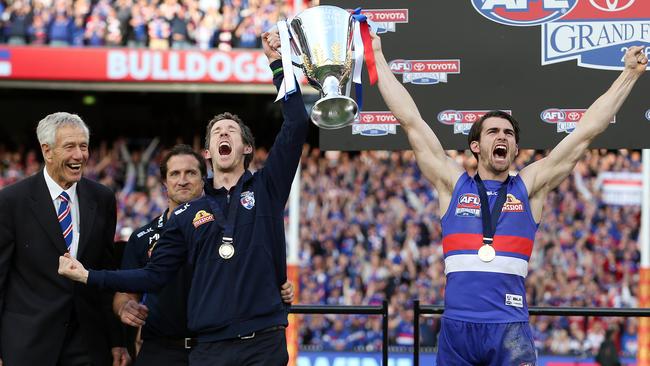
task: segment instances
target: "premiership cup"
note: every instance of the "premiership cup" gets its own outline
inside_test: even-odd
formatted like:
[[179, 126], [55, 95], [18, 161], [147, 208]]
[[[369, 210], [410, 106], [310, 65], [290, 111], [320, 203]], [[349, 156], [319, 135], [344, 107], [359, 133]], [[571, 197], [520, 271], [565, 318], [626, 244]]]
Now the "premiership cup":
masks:
[[319, 127], [325, 129], [336, 129], [351, 125], [355, 120], [358, 114], [358, 107], [356, 102], [345, 94], [352, 69], [353, 59], [352, 54], [353, 38], [353, 19], [350, 13], [338, 7], [325, 5], [310, 8], [302, 12], [290, 21], [291, 43], [292, 48], [302, 61], [302, 68], [311, 85], [320, 91], [321, 97], [314, 105], [311, 112], [311, 120]]

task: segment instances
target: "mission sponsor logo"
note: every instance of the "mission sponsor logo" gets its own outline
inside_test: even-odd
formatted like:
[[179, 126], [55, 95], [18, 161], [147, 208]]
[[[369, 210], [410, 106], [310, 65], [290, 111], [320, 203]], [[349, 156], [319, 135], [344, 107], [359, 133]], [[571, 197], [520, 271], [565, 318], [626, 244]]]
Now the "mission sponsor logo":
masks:
[[[454, 134], [459, 134], [468, 135], [473, 123], [477, 121], [487, 113], [492, 110], [445, 110], [438, 113], [437, 118], [438, 122], [453, 126]], [[512, 115], [512, 110], [501, 110], [511, 115]]]
[[373, 136], [385, 136], [389, 134], [396, 134], [399, 123], [391, 112], [383, 111], [370, 111], [366, 112], [361, 112], [356, 122], [352, 126], [352, 135]]
[[546, 65], [575, 59], [580, 67], [611, 70], [622, 70], [624, 66], [624, 55], [630, 46], [636, 45], [645, 46], [645, 54], [650, 54], [650, 1], [644, 0], [581, 0], [572, 12], [559, 20], [544, 24], [542, 28], [542, 64]]
[[472, 4], [477, 11], [486, 18], [498, 23], [513, 26], [533, 26], [550, 22], [562, 18], [574, 8], [579, 0], [472, 0]]
[[205, 211], [206, 210], [201, 210], [196, 213], [194, 218], [192, 222], [193, 222], [194, 227], [197, 228], [202, 225], [209, 222], [214, 221], [214, 215]]
[[470, 193], [466, 193], [459, 196], [455, 212], [456, 216], [465, 217], [481, 217], [480, 204], [480, 197], [476, 194]]
[[503, 212], [524, 212], [524, 206], [522, 201], [518, 199], [512, 194], [508, 193], [506, 199], [506, 201], [503, 206], [502, 211]]
[[[587, 109], [568, 109], [550, 108], [541, 112], [540, 117], [542, 121], [551, 124], [555, 124], [557, 127], [557, 132], [571, 133], [576, 127], [578, 123]], [[616, 121], [615, 116], [610, 123], [615, 123]]]
[[389, 66], [392, 72], [397, 75], [401, 74], [403, 78], [403, 83], [409, 83], [423, 85], [437, 84], [441, 82], [447, 83], [449, 74], [460, 74], [460, 59], [438, 60], [405, 60], [399, 59], [390, 61]]
[[396, 24], [401, 23], [408, 23], [409, 14], [408, 9], [368, 9], [360, 11], [362, 14], [367, 16], [368, 19], [373, 22], [376, 28], [376, 33], [379, 34], [396, 31]]

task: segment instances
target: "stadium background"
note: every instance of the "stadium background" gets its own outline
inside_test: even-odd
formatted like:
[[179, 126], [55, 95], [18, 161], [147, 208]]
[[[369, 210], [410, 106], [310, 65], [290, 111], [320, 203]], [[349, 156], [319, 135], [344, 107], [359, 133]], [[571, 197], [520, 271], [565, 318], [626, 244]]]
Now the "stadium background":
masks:
[[[409, 355], [398, 356], [413, 347], [412, 298], [419, 298], [423, 304], [442, 304], [444, 283], [436, 193], [420, 174], [409, 151], [403, 151], [405, 140], [398, 128], [385, 136], [354, 135], [350, 128], [325, 132], [312, 127], [301, 165], [300, 280], [299, 304], [377, 304], [389, 299], [391, 356], [395, 365], [410, 365]], [[119, 203], [116, 240], [125, 240], [130, 232], [155, 216], [165, 206], [164, 193], [157, 176], [158, 160], [173, 143], [186, 142], [200, 150], [206, 122], [216, 113], [232, 110], [251, 125], [259, 147], [253, 167], [261, 166], [282, 120], [271, 89], [263, 87], [263, 81], [214, 83], [143, 82], [75, 79], [75, 70], [84, 64], [72, 64], [67, 75], [61, 66], [51, 71], [53, 78], [0, 76], [0, 188], [39, 170], [42, 161], [34, 133], [36, 122], [49, 113], [61, 110], [79, 113], [91, 127], [91, 158], [86, 175], [114, 189]], [[441, 110], [509, 109], [525, 123], [524, 146], [543, 148], [566, 134], [540, 121], [539, 113], [546, 108], [585, 108], [611, 81], [617, 73], [581, 68], [574, 61], [540, 67], [539, 26], [515, 28], [493, 23], [479, 15], [469, 1], [448, 2], [441, 10], [428, 1], [408, 1], [408, 23], [399, 23], [383, 37], [386, 59], [461, 59], [461, 74], [449, 74], [447, 83], [436, 85], [408, 85], [428, 121], [450, 149], [462, 146], [465, 136], [436, 121]], [[549, 196], [530, 266], [528, 304], [542, 306], [638, 307], [639, 303], [639, 176], [641, 162], [639, 150], [589, 150], [571, 177]], [[40, 42], [56, 51], [59, 56], [83, 48], [144, 50], [129, 19], [137, 18], [132, 1], [34, 0], [28, 10], [20, 0], [2, 0], [0, 67], [25, 50], [32, 52]], [[185, 41], [166, 46], [228, 53], [232, 47], [257, 54], [258, 34], [276, 20], [312, 3], [244, 0], [167, 1], [149, 2], [149, 23], [159, 27], [169, 13], [170, 34], [183, 28], [178, 19], [187, 19]], [[615, 330], [620, 353], [631, 365], [638, 354], [637, 318], [536, 317], [531, 322], [543, 363], [568, 362], [589, 366], [607, 328]], [[380, 318], [356, 316], [300, 316], [300, 365], [377, 364], [381, 335]], [[597, 141], [597, 147], [643, 147], [650, 123], [646, 119], [648, 83], [642, 80], [607, 136]], [[56, 32], [42, 24], [45, 19], [55, 20], [58, 8], [67, 8], [68, 24], [81, 17], [80, 30], [70, 26], [62, 38], [53, 39]], [[421, 332], [424, 351], [435, 351], [437, 318], [423, 318]], [[385, 1], [329, 2], [346, 8], [363, 7], [395, 9], [394, 2]], [[374, 87], [365, 86], [365, 110], [385, 110]], [[542, 151], [524, 150], [513, 168], [518, 169], [540, 157]], [[458, 161], [471, 169], [475, 161], [467, 153], [451, 151]], [[607, 188], [602, 176], [606, 171], [625, 184]], [[204, 22], [213, 35], [207, 42], [198, 34]], [[36, 60], [43, 68], [56, 61], [45, 58]], [[159, 39], [148, 47], [164, 47], [164, 39]], [[423, 364], [430, 364], [431, 354], [423, 355]], [[340, 152], [334, 150], [376, 150], [380, 151]], [[650, 19], [645, 7], [640, 14]], [[422, 37], [427, 34], [445, 35], [440, 37]], [[195, 7], [201, 16], [192, 18]]]

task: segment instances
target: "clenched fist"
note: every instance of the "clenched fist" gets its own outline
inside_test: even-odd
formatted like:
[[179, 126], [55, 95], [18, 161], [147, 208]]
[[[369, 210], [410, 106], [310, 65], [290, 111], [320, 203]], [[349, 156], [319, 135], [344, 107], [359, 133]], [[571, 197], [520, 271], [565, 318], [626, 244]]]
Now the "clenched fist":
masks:
[[88, 271], [84, 267], [78, 260], [74, 258], [68, 253], [67, 253], [59, 257], [59, 264], [58, 273], [72, 280], [86, 284], [88, 279]]

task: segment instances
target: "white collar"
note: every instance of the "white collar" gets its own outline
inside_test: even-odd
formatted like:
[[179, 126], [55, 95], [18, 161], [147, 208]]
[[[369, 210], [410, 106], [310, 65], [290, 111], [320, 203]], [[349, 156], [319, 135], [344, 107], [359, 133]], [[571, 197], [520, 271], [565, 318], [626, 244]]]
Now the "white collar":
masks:
[[56, 200], [58, 198], [62, 191], [64, 191], [68, 194], [70, 198], [70, 202], [72, 203], [76, 202], [77, 196], [76, 192], [76, 188], [77, 182], [73, 183], [71, 187], [65, 190], [57, 183], [53, 180], [47, 171], [47, 167], [44, 167], [43, 172], [44, 176], [52, 201]]

